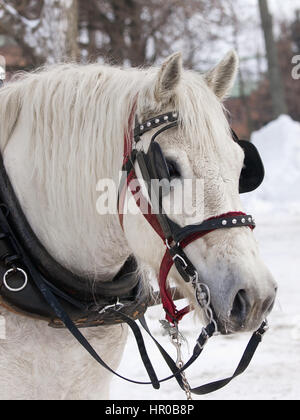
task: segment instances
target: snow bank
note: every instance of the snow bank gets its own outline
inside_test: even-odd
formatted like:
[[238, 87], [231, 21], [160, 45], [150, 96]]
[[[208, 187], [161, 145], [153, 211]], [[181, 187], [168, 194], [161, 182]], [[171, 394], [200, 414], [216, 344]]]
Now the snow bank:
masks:
[[293, 121], [288, 115], [282, 115], [276, 120], [270, 123], [257, 132], [254, 132], [251, 139], [258, 149], [262, 157], [265, 167], [266, 175], [263, 184], [255, 191], [251, 193], [243, 195], [242, 199], [247, 211], [266, 216], [271, 214], [276, 217], [285, 214], [297, 216], [300, 215], [300, 123]]

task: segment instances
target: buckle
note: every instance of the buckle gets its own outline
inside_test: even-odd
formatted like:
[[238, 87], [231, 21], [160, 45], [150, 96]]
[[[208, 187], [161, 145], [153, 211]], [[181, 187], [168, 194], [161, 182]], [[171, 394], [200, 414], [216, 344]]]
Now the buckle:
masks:
[[183, 264], [182, 268], [185, 270], [188, 266], [188, 265], [184, 258], [178, 254], [174, 254], [176, 255], [172, 257], [172, 261], [173, 259], [174, 263], [176, 259], [179, 259]]
[[113, 308], [114, 310], [118, 311], [125, 306], [124, 305], [124, 304], [119, 301], [119, 297], [118, 296], [116, 303], [109, 305], [106, 306], [99, 311], [97, 312], [100, 314], [104, 313], [108, 310]]
[[172, 258], [173, 262], [176, 263], [176, 260], [179, 260], [181, 264], [182, 269], [185, 270], [187, 269], [188, 265], [188, 264], [182, 256], [177, 252], [176, 251], [176, 247], [177, 249], [179, 244], [177, 244], [173, 239], [170, 245], [168, 238], [165, 241], [166, 246], [169, 251], [173, 251], [175, 254]]
[[260, 327], [255, 333], [257, 335], [261, 338], [262, 338], [265, 333], [269, 330], [269, 325], [267, 320], [265, 320]]
[[[198, 338], [196, 343], [201, 351], [202, 351], [208, 340], [210, 336], [209, 335], [205, 328], [203, 326], [200, 336]], [[200, 343], [200, 340], [202, 340], [202, 343]]]

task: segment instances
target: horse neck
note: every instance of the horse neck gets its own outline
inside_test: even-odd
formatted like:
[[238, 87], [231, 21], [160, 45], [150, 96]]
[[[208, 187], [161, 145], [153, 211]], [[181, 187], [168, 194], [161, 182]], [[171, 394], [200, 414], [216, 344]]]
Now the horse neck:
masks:
[[[60, 133], [53, 132], [56, 126], [39, 128], [43, 133], [43, 142], [37, 138], [32, 146], [32, 109], [23, 106], [13, 133], [5, 149], [4, 159], [7, 170], [26, 216], [37, 236], [52, 256], [63, 265], [77, 274], [90, 276], [105, 281], [111, 279], [117, 272], [131, 252], [119, 223], [118, 214], [99, 215], [96, 208], [97, 196], [96, 186], [100, 178], [108, 178], [117, 181], [122, 160], [123, 137], [107, 138], [105, 134], [105, 125], [104, 114], [98, 118], [98, 126], [90, 130], [82, 140], [75, 145], [62, 143], [69, 140], [65, 134], [60, 138]], [[53, 146], [48, 159], [43, 159], [41, 154], [46, 153], [47, 141], [54, 141], [58, 138], [62, 144], [58, 147]], [[116, 131], [122, 132], [123, 128]], [[98, 138], [94, 137], [98, 132]]]

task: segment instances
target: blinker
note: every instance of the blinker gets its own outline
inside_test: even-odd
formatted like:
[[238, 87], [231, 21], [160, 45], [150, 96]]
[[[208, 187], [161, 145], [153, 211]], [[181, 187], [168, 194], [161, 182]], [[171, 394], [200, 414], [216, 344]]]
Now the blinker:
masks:
[[245, 154], [244, 163], [240, 176], [239, 183], [239, 193], [245, 193], [253, 191], [259, 187], [263, 181], [265, 173], [264, 166], [259, 153], [257, 149], [254, 144], [249, 141], [241, 140], [236, 141], [243, 150]]

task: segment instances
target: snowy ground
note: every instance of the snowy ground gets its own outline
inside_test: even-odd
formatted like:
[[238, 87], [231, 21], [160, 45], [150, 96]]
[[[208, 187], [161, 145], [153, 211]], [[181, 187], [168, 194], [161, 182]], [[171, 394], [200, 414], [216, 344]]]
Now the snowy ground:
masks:
[[[254, 135], [253, 139], [256, 145], [260, 146], [267, 172], [265, 184], [258, 192], [251, 193], [245, 200], [247, 211], [256, 216], [257, 227], [255, 233], [260, 245], [262, 256], [278, 282], [279, 288], [277, 302], [269, 319], [270, 327], [255, 355], [247, 371], [228, 385], [224, 389], [203, 397], [194, 396], [194, 400], [199, 399], [300, 399], [300, 237], [300, 176], [300, 124], [296, 123], [284, 116]], [[192, 387], [217, 379], [227, 377], [233, 373], [249, 338], [249, 333], [226, 337], [219, 336], [211, 339], [198, 361], [187, 370], [187, 376]], [[162, 385], [158, 392], [150, 386], [129, 384], [114, 377], [111, 390], [111, 399], [134, 400], [148, 400], [152, 399], [171, 400], [178, 400], [186, 398], [174, 379]], [[137, 380], [148, 380], [139, 358], [134, 339], [130, 336], [119, 372]], [[158, 320], [164, 317], [160, 308], [152, 308], [147, 311], [147, 316], [151, 330], [168, 351], [175, 356], [174, 347], [168, 342], [168, 338], [162, 335]], [[188, 340], [190, 353], [201, 326], [197, 324], [189, 314], [182, 322], [182, 332]], [[162, 378], [169, 375], [168, 369], [150, 341], [145, 337], [149, 350], [149, 354]], [[188, 357], [188, 349], [185, 345], [185, 361]]]
[[[247, 371], [222, 390], [204, 397], [193, 397], [198, 399], [300, 399], [300, 283], [299, 279], [300, 265], [299, 251], [300, 247], [300, 218], [292, 220], [282, 220], [280, 224], [269, 223], [265, 221], [257, 227], [256, 231], [263, 257], [273, 273], [279, 285], [277, 304], [269, 318], [270, 328]], [[250, 336], [242, 334], [234, 337], [214, 337], [207, 345], [203, 354], [196, 363], [186, 372], [192, 386], [197, 386], [208, 381], [225, 377], [232, 374]], [[149, 386], [126, 384], [121, 380], [113, 379], [111, 399], [130, 399], [145, 400], [152, 399], [173, 400], [184, 399], [184, 394], [179, 388], [175, 380], [161, 386], [161, 390], [156, 391]], [[132, 378], [147, 379], [137, 353], [135, 341], [130, 338], [119, 370]], [[163, 313], [154, 307], [147, 312], [150, 328], [175, 357], [174, 348], [168, 342], [167, 338], [162, 336], [157, 320], [163, 317]], [[184, 321], [182, 330], [190, 343], [191, 350], [195, 337], [192, 331], [199, 332], [200, 326], [195, 324], [190, 317]], [[149, 342], [150, 355], [156, 360], [157, 370], [162, 376], [168, 374], [168, 369], [164, 368], [164, 363], [155, 350], [153, 344]]]

